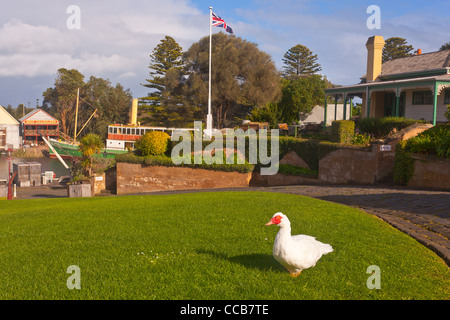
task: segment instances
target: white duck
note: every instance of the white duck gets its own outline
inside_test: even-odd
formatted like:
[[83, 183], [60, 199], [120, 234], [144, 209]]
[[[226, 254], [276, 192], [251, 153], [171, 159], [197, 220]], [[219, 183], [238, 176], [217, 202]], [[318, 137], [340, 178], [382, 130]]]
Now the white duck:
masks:
[[266, 225], [279, 225], [280, 229], [275, 238], [273, 249], [273, 255], [275, 259], [289, 271], [291, 276], [295, 277], [299, 275], [303, 269], [306, 269], [315, 266], [316, 262], [320, 259], [322, 255], [332, 252], [333, 248], [329, 244], [325, 244], [316, 240], [315, 237], [304, 235], [299, 235], [291, 236], [291, 229], [290, 222], [286, 215], [285, 215], [278, 211]]

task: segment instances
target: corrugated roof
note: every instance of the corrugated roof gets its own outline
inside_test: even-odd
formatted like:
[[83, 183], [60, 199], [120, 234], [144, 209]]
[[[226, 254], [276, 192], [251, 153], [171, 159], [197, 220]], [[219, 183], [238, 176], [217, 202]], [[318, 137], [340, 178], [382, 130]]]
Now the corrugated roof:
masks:
[[[44, 117], [50, 120], [57, 120], [57, 119], [50, 115], [46, 112], [40, 109], [34, 109], [34, 110], [30, 112], [18, 120], [21, 122], [26, 121], [24, 120], [29, 120], [29, 119], [34, 117], [39, 113], [43, 113]], [[39, 120], [41, 120], [40, 118]], [[43, 118], [42, 120], [44, 120]]]

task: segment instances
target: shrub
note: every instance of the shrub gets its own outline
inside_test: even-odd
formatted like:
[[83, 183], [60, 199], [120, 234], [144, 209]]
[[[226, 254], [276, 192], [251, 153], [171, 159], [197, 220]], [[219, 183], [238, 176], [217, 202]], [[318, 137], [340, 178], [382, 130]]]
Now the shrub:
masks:
[[429, 154], [435, 154], [436, 148], [436, 144], [434, 140], [429, 136], [418, 136], [414, 138], [409, 140], [406, 146], [408, 151], [412, 153]]
[[413, 175], [414, 173], [414, 159], [410, 155], [406, 147], [408, 141], [400, 141], [396, 146], [394, 164], [393, 171], [393, 175], [394, 183], [401, 185], [406, 185]]
[[378, 139], [386, 137], [395, 130], [399, 131], [415, 123], [424, 123], [427, 121], [419, 120], [415, 120], [402, 117], [387, 117], [383, 118], [365, 118], [359, 119], [356, 125], [357, 129], [359, 129], [361, 133], [365, 133], [369, 135], [373, 136]]
[[371, 139], [370, 135], [366, 133], [360, 134], [358, 129], [357, 128], [354, 136], [352, 139], [352, 144], [357, 145], [367, 145], [370, 143], [370, 139]]
[[143, 156], [152, 155], [163, 155], [168, 149], [170, 141], [170, 137], [167, 133], [160, 131], [150, 131], [145, 134], [137, 143], [137, 148]]
[[437, 142], [436, 149], [437, 155], [442, 158], [450, 158], [450, 132], [449, 132]]
[[450, 125], [438, 125], [420, 133], [420, 134], [415, 137], [407, 141], [406, 147], [407, 151], [413, 153], [428, 154], [432, 154], [436, 155], [440, 157], [446, 158], [450, 157]]
[[281, 164], [279, 166], [279, 170], [278, 172], [283, 174], [290, 175], [296, 175], [309, 177], [316, 178], [318, 177], [318, 172], [315, 170], [311, 170], [307, 168], [292, 166], [294, 165], [284, 164], [285, 165]]
[[338, 121], [333, 121], [332, 123], [331, 134], [331, 141], [343, 144], [351, 144], [354, 135], [355, 127], [355, 122], [350, 120], [340, 120]]

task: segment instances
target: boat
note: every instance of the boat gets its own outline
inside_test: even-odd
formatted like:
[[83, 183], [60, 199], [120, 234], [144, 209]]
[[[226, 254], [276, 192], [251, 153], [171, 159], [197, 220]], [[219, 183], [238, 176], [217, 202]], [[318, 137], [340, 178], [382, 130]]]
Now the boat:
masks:
[[[55, 150], [60, 156], [60, 157], [64, 159], [80, 158], [83, 156], [79, 150], [79, 144], [56, 140], [50, 138], [48, 140]], [[127, 153], [129, 150], [120, 150], [116, 149], [102, 148], [99, 153], [94, 156], [97, 158], [113, 158], [117, 155]], [[55, 158], [57, 157], [54, 151], [49, 147], [49, 154], [50, 158]]]
[[[140, 139], [141, 136], [150, 131], [160, 131], [167, 132], [170, 136], [175, 130], [188, 131], [194, 131], [194, 128], [173, 128], [163, 127], [141, 126], [137, 119], [138, 99], [133, 99], [130, 115], [130, 123], [126, 125], [120, 124], [112, 124], [108, 126], [108, 134], [105, 148], [102, 148], [99, 153], [94, 156], [98, 158], [114, 158], [116, 155], [123, 154], [135, 149], [135, 142]], [[91, 116], [77, 133], [77, 119], [78, 109], [79, 89], [77, 95], [76, 113], [75, 120], [75, 133], [73, 138], [67, 136], [61, 133], [59, 135], [66, 139], [65, 141], [48, 138], [48, 141], [54, 149], [49, 148], [49, 156], [52, 158], [57, 157], [55, 150], [62, 159], [79, 158], [83, 156], [79, 150], [79, 144], [76, 139], [97, 111], [97, 108]]]
[[152, 131], [159, 131], [166, 132], [171, 138], [174, 131], [183, 131], [194, 132], [195, 128], [177, 128], [163, 127], [147, 126], [143, 126], [139, 124], [130, 124], [126, 125], [120, 124], [113, 124], [108, 126], [108, 135], [106, 141], [106, 147], [110, 150], [134, 150], [135, 146], [135, 142], [141, 138], [145, 133]]

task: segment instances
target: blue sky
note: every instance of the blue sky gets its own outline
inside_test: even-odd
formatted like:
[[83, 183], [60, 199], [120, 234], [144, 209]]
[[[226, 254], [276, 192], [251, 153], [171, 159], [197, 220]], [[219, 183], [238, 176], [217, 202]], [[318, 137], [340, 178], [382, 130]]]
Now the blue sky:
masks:
[[[270, 54], [277, 67], [281, 70], [283, 53], [296, 44], [306, 45], [317, 55], [322, 68], [321, 73], [335, 84], [347, 85], [357, 83], [366, 70], [366, 52], [365, 43], [371, 35], [381, 35], [386, 39], [393, 36], [403, 37], [416, 49], [421, 48], [423, 53], [439, 50], [440, 46], [450, 40], [450, 2], [445, 0], [423, 1], [370, 1], [358, 0], [338, 1], [280, 0], [237, 1], [195, 0], [114, 0], [110, 1], [64, 0], [19, 0], [2, 4], [0, 15], [0, 105], [16, 107], [20, 102], [35, 107], [37, 98], [42, 103], [42, 92], [53, 85], [58, 68], [76, 68], [88, 78], [92, 75], [109, 79], [113, 84], [120, 83], [131, 90], [134, 97], [146, 96], [148, 89], [140, 85], [148, 76], [149, 54], [165, 35], [170, 35], [186, 50], [202, 37], [209, 34], [208, 15], [210, 6], [233, 28], [235, 35], [256, 43], [261, 50]], [[370, 15], [366, 11], [369, 5], [379, 5], [381, 16], [381, 29], [369, 30], [365, 24]], [[80, 29], [70, 30], [66, 23], [70, 15], [66, 11], [71, 4], [76, 4], [80, 9]], [[220, 28], [214, 28], [214, 32], [220, 32]]]

